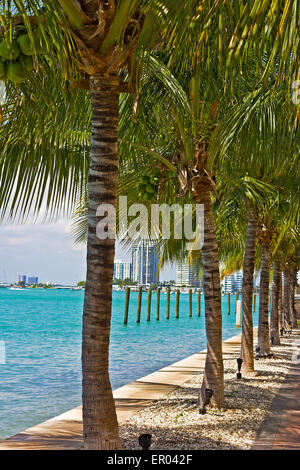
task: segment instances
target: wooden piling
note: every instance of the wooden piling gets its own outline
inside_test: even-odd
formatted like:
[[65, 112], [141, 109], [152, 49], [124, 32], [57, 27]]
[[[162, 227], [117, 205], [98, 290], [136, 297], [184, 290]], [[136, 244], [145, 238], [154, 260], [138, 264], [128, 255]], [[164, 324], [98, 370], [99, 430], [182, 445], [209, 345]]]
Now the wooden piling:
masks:
[[198, 317], [202, 316], [201, 315], [201, 293], [199, 289], [198, 291]]
[[256, 294], [253, 294], [253, 314], [255, 312], [256, 308]]
[[159, 286], [157, 289], [157, 294], [156, 311], [156, 320], [159, 320], [160, 312], [160, 293], [161, 289]]
[[141, 313], [141, 309], [142, 293], [142, 286], [139, 286], [138, 294], [138, 298], [137, 315], [137, 323], [140, 323]]
[[150, 321], [151, 311], [151, 303], [152, 291], [151, 286], [148, 290], [148, 297], [147, 314], [147, 321]]
[[236, 321], [236, 327], [239, 328], [241, 327], [241, 300], [238, 300], [237, 304]]
[[228, 293], [227, 296], [228, 311], [228, 315], [230, 315], [230, 293]]
[[167, 296], [167, 300], [166, 313], [166, 319], [168, 320], [170, 316], [170, 288], [167, 288], [167, 293], [166, 291]]
[[237, 292], [235, 296], [235, 315], [237, 311], [237, 302], [239, 298], [239, 293]]
[[176, 319], [180, 318], [179, 317], [179, 305], [180, 291], [181, 290], [177, 289], [176, 294]]
[[189, 317], [192, 317], [192, 289], [189, 289]]
[[127, 325], [128, 321], [129, 302], [130, 296], [130, 287], [127, 287], [126, 290], [125, 304], [124, 321], [124, 325]]

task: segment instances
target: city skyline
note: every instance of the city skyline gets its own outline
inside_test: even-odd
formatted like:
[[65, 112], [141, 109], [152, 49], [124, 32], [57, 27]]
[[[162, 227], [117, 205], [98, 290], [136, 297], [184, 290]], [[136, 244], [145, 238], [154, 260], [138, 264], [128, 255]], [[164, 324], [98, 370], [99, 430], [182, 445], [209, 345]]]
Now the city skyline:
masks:
[[[54, 223], [41, 223], [45, 216], [43, 212], [35, 225], [30, 218], [26, 223], [12, 225], [4, 221], [0, 226], [0, 283], [7, 283], [12, 284], [18, 282], [18, 277], [20, 273], [36, 274], [39, 278], [39, 282], [66, 285], [75, 285], [79, 282], [85, 280], [86, 272], [86, 247], [81, 245], [75, 245], [71, 233], [71, 220], [60, 218]], [[126, 250], [117, 241], [115, 258], [125, 261], [131, 261], [131, 253]], [[160, 280], [175, 279], [175, 266], [168, 264], [160, 273]]]

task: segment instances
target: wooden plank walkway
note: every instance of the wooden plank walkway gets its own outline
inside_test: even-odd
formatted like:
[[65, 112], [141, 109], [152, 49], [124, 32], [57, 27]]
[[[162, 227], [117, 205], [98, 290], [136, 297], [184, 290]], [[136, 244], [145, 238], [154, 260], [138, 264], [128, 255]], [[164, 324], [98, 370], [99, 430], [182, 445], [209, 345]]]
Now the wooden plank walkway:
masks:
[[[293, 364], [277, 394], [274, 398], [272, 402], [266, 417], [262, 424], [257, 436], [256, 440], [252, 448], [254, 450], [300, 450], [300, 364]], [[298, 336], [300, 344], [300, 331], [294, 331], [294, 334]], [[300, 351], [300, 347], [297, 349]]]
[[[154, 400], [158, 400], [168, 394], [175, 390], [191, 379], [196, 374], [203, 372], [205, 363], [206, 349], [200, 352], [128, 384], [114, 391], [114, 395], [119, 423], [121, 423], [128, 419], [144, 407], [149, 405]], [[82, 411], [80, 406], [38, 425], [28, 429], [16, 435], [5, 440], [0, 443], [0, 450], [74, 450], [82, 448], [83, 444], [82, 433]], [[230, 354], [235, 353], [238, 357], [240, 353], [241, 335], [237, 335], [223, 342], [223, 350], [224, 358]]]

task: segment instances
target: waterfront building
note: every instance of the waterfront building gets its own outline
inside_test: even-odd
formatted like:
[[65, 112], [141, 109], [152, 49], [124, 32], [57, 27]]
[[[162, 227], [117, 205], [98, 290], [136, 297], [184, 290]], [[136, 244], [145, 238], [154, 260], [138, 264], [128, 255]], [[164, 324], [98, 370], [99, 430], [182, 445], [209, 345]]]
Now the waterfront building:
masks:
[[197, 274], [197, 272], [195, 268], [186, 260], [184, 261], [180, 261], [177, 263], [176, 272], [176, 285], [178, 286], [182, 286], [184, 285], [187, 286], [200, 288], [200, 280]]
[[224, 281], [224, 293], [231, 293], [232, 291], [232, 275], [228, 276], [225, 276]]
[[130, 262], [123, 262], [123, 279], [132, 279], [132, 263]]
[[240, 292], [242, 291], [243, 277], [243, 272], [241, 271], [237, 271], [239, 272], [235, 272], [231, 277], [232, 277], [232, 291], [235, 292]]
[[130, 262], [124, 262], [121, 260], [115, 260], [114, 265], [114, 279], [124, 280], [127, 279], [131, 279], [132, 277], [132, 263]]
[[34, 276], [29, 276], [28, 279], [28, 284], [32, 285], [33, 284], [38, 284], [39, 280], [38, 277]]
[[18, 278], [18, 282], [21, 283], [26, 284], [27, 280], [27, 276], [25, 275], [19, 275]]
[[132, 275], [133, 281], [138, 283], [140, 285], [148, 285], [152, 284], [156, 285], [159, 280], [158, 266], [159, 262], [159, 256], [156, 244], [150, 241], [143, 241], [138, 244], [134, 245], [132, 253]]

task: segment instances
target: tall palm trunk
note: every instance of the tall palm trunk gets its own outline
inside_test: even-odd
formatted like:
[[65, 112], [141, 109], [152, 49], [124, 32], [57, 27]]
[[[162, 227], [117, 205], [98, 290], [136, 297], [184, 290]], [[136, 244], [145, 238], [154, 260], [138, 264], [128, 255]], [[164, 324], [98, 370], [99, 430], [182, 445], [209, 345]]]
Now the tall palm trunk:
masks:
[[293, 330], [298, 328], [297, 321], [297, 315], [295, 305], [295, 292], [297, 280], [296, 275], [297, 277], [297, 271], [293, 268], [291, 268], [290, 273], [290, 312], [291, 316], [292, 326]]
[[269, 314], [268, 310], [269, 290], [269, 279], [270, 257], [270, 250], [267, 244], [262, 243], [261, 250], [262, 250], [261, 259], [261, 271], [260, 288], [259, 311], [258, 339], [258, 345], [260, 349], [259, 355], [264, 356], [270, 354], [269, 322], [268, 319]]
[[278, 312], [278, 325], [279, 331], [282, 329], [283, 325], [283, 302], [282, 298], [283, 294], [282, 283], [282, 270], [280, 271], [279, 282], [279, 293]]
[[255, 258], [258, 224], [253, 208], [251, 208], [249, 215], [246, 241], [243, 271], [242, 300], [243, 313], [242, 316], [242, 332], [241, 353], [243, 360], [243, 366], [244, 372], [249, 374], [254, 372], [253, 338], [253, 323], [252, 312], [253, 290], [254, 274]]
[[289, 281], [290, 273], [288, 268], [284, 268], [284, 289], [283, 310], [283, 316], [284, 328], [286, 331], [290, 329], [290, 296]]
[[279, 312], [280, 290], [280, 282], [281, 272], [280, 265], [277, 260], [274, 265], [273, 281], [272, 292], [272, 303], [270, 323], [271, 335], [273, 338], [273, 345], [280, 345], [279, 322]]
[[116, 76], [103, 78], [99, 75], [93, 75], [90, 80], [92, 112], [92, 133], [89, 178], [88, 240], [87, 249], [87, 274], [84, 303], [83, 324], [82, 362], [83, 382], [83, 421], [84, 449], [103, 450], [120, 449], [120, 443], [117, 418], [108, 369], [110, 329], [112, 297], [112, 286], [115, 246], [115, 240], [111, 237], [104, 240], [97, 237], [96, 232], [96, 226], [100, 219], [96, 214], [97, 207], [101, 204], [110, 204], [116, 207], [117, 191], [118, 158], [117, 151], [119, 111], [119, 82]]
[[217, 244], [212, 206], [210, 194], [207, 194], [205, 197], [201, 198], [200, 203], [204, 204], [204, 243], [202, 249], [202, 253], [204, 276], [205, 317], [206, 325], [207, 347], [207, 351], [203, 382], [201, 387], [199, 401], [202, 407], [205, 400], [205, 388], [213, 389], [213, 397], [211, 401], [212, 405], [220, 408], [224, 406], [224, 370], [222, 352], [222, 323], [221, 300], [219, 262], [218, 248]]

